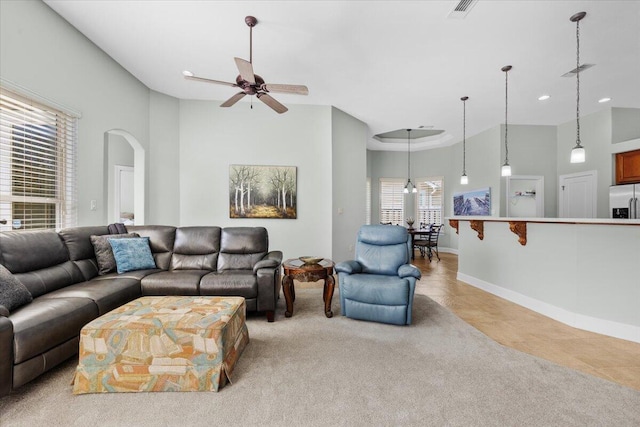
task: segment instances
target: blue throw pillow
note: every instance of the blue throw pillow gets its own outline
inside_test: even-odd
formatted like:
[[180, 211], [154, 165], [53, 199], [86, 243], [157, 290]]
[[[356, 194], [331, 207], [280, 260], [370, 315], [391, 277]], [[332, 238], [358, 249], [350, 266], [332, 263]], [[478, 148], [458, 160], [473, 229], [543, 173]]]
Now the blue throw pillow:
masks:
[[118, 273], [124, 273], [130, 271], [157, 268], [150, 249], [149, 237], [143, 237], [141, 238], [128, 238], [124, 239], [112, 238], [108, 239], [113, 251]]

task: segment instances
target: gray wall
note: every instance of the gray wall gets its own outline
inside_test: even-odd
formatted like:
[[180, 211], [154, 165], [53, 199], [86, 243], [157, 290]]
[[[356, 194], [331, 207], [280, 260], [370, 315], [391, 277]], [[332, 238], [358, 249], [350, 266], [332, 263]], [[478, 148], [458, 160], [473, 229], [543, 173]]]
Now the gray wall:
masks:
[[154, 178], [148, 181], [147, 189], [148, 209], [146, 213], [146, 224], [180, 225], [179, 192], [180, 175], [179, 150], [179, 99], [150, 90], [150, 104], [149, 108], [150, 136], [151, 145], [149, 155], [149, 176]]
[[611, 109], [612, 111], [612, 133], [611, 140], [612, 144], [615, 144], [626, 141], [640, 138], [640, 109], [632, 108], [617, 108], [615, 107]]
[[[332, 153], [331, 108], [322, 106], [288, 105], [289, 112], [279, 115], [260, 103], [254, 103], [252, 110], [247, 102], [241, 102], [232, 108], [220, 108], [218, 102], [187, 100], [180, 100], [180, 136], [179, 159], [180, 181], [180, 224], [185, 225], [253, 226], [265, 226], [269, 232], [271, 248], [282, 250], [286, 258], [305, 255], [332, 256], [332, 176], [331, 169]], [[229, 168], [231, 164], [297, 166], [297, 219], [229, 219]], [[360, 180], [364, 180], [364, 168]]]
[[[78, 178], [78, 213], [79, 225], [106, 224], [106, 208], [101, 204], [106, 200], [103, 169], [104, 132], [113, 129], [123, 129], [134, 135], [145, 148], [149, 148], [149, 89], [136, 79], [41, 1], [0, 1], [0, 76], [18, 86], [26, 88], [40, 96], [82, 113], [82, 117], [78, 122], [77, 174]], [[90, 211], [90, 200], [98, 200], [97, 210]]]
[[366, 146], [368, 128], [366, 124], [358, 120], [336, 108], [331, 108], [332, 154], [331, 166], [332, 178], [332, 256], [333, 260], [338, 262], [354, 258], [354, 246], [358, 229], [365, 221], [367, 163]]
[[575, 121], [562, 124], [557, 127], [558, 139], [558, 175], [590, 170], [596, 170], [598, 174], [598, 203], [597, 210], [599, 218], [607, 218], [609, 214], [608, 200], [609, 186], [615, 184], [614, 176], [615, 160], [612, 154], [616, 144], [640, 138], [640, 109], [618, 108], [605, 108], [601, 111], [581, 118], [581, 139], [586, 151], [586, 162], [582, 164], [569, 164], [570, 149], [575, 145], [576, 128]]
[[[557, 173], [557, 137], [556, 126], [510, 125], [508, 130], [509, 140], [509, 161], [512, 167], [512, 175], [536, 175], [544, 177], [544, 197], [545, 217], [554, 217], [558, 216]], [[500, 194], [500, 216], [506, 216], [506, 179], [501, 177]], [[504, 161], [504, 126], [501, 126], [501, 166]]]

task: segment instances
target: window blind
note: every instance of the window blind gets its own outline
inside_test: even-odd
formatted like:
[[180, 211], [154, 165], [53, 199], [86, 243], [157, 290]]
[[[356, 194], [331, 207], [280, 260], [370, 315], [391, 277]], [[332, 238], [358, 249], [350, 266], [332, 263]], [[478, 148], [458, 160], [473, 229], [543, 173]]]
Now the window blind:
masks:
[[418, 190], [416, 204], [416, 221], [418, 225], [423, 224], [431, 224], [442, 225], [443, 201], [443, 177], [428, 177], [426, 178], [419, 178], [416, 185]]
[[76, 179], [75, 172], [77, 118], [56, 109], [0, 87], [0, 230], [47, 229], [58, 229], [77, 225]]
[[390, 223], [394, 225], [404, 225], [404, 195], [403, 191], [404, 187], [404, 181], [399, 179], [380, 178], [380, 223], [386, 224]]

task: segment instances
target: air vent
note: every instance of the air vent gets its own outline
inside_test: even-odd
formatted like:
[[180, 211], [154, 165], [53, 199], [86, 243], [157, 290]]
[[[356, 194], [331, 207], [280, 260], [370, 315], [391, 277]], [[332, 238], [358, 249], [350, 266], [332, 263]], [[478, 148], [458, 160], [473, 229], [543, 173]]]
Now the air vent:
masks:
[[[562, 77], [572, 77], [576, 75], [578, 71], [578, 68], [574, 68], [574, 69], [562, 75]], [[580, 73], [596, 65], [594, 64], [585, 64], [587, 63], [580, 65], [579, 68]]]
[[460, 0], [455, 6], [451, 12], [449, 13], [448, 18], [461, 19], [465, 18], [474, 5], [476, 4], [478, 0]]

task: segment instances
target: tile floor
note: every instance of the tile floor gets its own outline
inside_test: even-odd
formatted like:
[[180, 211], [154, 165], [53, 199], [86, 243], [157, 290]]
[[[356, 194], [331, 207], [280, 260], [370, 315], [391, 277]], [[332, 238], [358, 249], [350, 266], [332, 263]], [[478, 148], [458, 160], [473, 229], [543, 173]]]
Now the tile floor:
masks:
[[441, 262], [435, 260], [431, 263], [417, 254], [414, 264], [423, 271], [423, 278], [418, 284], [416, 292], [428, 296], [442, 305], [448, 308], [462, 319], [499, 343], [570, 368], [612, 381], [635, 389], [640, 390], [640, 344], [610, 337], [574, 328], [469, 285], [456, 279], [458, 258], [455, 254], [441, 253]]

